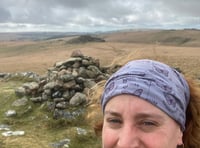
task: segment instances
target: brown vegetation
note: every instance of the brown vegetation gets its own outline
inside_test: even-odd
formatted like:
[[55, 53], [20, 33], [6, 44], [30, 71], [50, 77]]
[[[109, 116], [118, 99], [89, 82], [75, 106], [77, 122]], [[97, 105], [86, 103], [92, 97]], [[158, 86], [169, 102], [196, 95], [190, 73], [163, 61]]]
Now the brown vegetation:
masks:
[[[42, 74], [46, 72], [48, 68], [52, 66], [55, 62], [60, 61], [67, 59], [71, 55], [72, 51], [78, 49], [82, 51], [85, 55], [94, 57], [100, 59], [101, 64], [104, 65], [110, 64], [114, 59], [118, 59], [120, 57], [125, 57], [131, 54], [131, 59], [143, 58], [147, 58], [156, 59], [167, 63], [175, 67], [179, 67], [184, 71], [188, 73], [200, 77], [200, 70], [197, 66], [200, 62], [200, 47], [194, 47], [166, 46], [155, 43], [153, 44], [124, 43], [114, 42], [93, 43], [79, 44], [77, 45], [67, 44], [65, 39], [61, 41], [55, 40], [48, 41], [32, 42], [25, 41], [17, 42], [0, 42], [0, 72], [8, 72], [31, 71], [36, 72]], [[127, 58], [122, 59], [126, 60]]]
[[183, 30], [134, 30], [128, 31], [116, 32], [108, 34], [101, 35], [101, 37], [105, 38], [106, 41], [130, 43], [136, 43], [155, 44], [169, 45], [182, 46], [199, 47], [200, 45], [200, 30], [190, 29], [187, 29]]

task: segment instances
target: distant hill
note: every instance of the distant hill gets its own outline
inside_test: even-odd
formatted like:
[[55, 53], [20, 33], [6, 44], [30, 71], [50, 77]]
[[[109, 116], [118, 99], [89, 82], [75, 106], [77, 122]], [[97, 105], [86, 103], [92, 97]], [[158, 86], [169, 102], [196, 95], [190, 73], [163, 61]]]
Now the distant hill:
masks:
[[107, 33], [101, 34], [100, 37], [101, 37], [107, 41], [110, 42], [116, 42], [133, 43], [137, 43], [156, 44], [170, 45], [181, 46], [196, 46], [200, 47], [200, 30], [192, 29], [185, 29], [183, 30], [134, 30], [122, 31]]
[[31, 40], [31, 41], [46, 40], [55, 39], [68, 37], [84, 34], [84, 33], [68, 32], [18, 32], [14, 33], [15, 32], [11, 33], [0, 33], [0, 41], [22, 41]]
[[81, 36], [74, 38], [73, 38], [68, 41], [67, 42], [67, 43], [76, 44], [84, 43], [91, 42], [105, 42], [105, 40], [98, 37], [96, 37], [89, 35], [81, 35]]
[[68, 43], [79, 44], [79, 43], [94, 42], [113, 42], [130, 43], [151, 44], [171, 45], [176, 46], [200, 47], [200, 30], [194, 29], [184, 29], [182, 30], [122, 30], [110, 32], [101, 32], [86, 34], [88, 33], [68, 32], [36, 32], [14, 33], [0, 33], [0, 41], [20, 41], [29, 40], [33, 41], [42, 40], [53, 40], [58, 39], [63, 40], [67, 40]]

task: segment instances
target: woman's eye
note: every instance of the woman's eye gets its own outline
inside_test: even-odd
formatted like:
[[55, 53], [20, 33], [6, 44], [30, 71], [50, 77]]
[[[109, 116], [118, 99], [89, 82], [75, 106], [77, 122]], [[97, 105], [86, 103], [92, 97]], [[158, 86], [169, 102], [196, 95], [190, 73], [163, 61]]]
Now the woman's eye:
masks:
[[122, 123], [121, 119], [115, 118], [107, 118], [106, 120], [106, 124], [111, 128], [116, 129], [121, 127]]
[[156, 122], [152, 121], [141, 121], [139, 124], [140, 129], [144, 131], [145, 132], [150, 132], [154, 130], [155, 130], [158, 125]]
[[155, 123], [151, 121], [144, 121], [143, 120], [142, 125], [147, 126], [156, 126], [156, 123]]
[[110, 118], [112, 119], [107, 119], [107, 122], [112, 123], [121, 123], [121, 120], [119, 119], [112, 118], [114, 119]]

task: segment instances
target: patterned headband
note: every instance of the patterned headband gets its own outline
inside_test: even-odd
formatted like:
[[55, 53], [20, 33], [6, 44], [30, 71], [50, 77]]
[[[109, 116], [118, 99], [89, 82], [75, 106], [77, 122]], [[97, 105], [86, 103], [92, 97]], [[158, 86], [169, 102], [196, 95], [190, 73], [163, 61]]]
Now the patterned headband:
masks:
[[102, 107], [103, 112], [106, 105], [109, 100], [113, 97], [122, 94], [129, 94], [137, 96], [149, 102], [158, 108], [163, 111], [180, 124], [183, 132], [185, 130], [186, 114], [186, 109], [189, 102], [190, 93], [189, 91], [189, 87], [186, 81], [183, 76], [179, 72], [165, 64], [155, 61], [146, 59], [144, 60], [137, 60], [129, 62], [110, 77], [105, 86], [104, 92], [103, 92], [101, 101]]

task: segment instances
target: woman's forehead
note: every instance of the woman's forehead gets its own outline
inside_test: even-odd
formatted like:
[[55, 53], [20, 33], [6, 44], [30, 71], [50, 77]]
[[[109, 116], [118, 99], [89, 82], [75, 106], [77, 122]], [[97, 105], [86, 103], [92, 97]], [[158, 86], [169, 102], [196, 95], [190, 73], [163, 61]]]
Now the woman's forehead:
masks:
[[148, 118], [158, 120], [163, 122], [164, 121], [169, 121], [174, 120], [164, 112], [155, 106], [148, 102], [136, 96], [130, 95], [120, 95], [112, 98], [107, 104], [105, 108], [104, 116], [113, 116], [123, 118], [127, 118], [137, 120]]
[[160, 112], [162, 111], [147, 101], [136, 96], [123, 94], [121, 95], [119, 95], [112, 98], [107, 104], [105, 108], [105, 113], [107, 110], [118, 111], [128, 110], [132, 111], [131, 110], [135, 112], [140, 111], [145, 112], [143, 113], [148, 112], [146, 113], [151, 112]]

